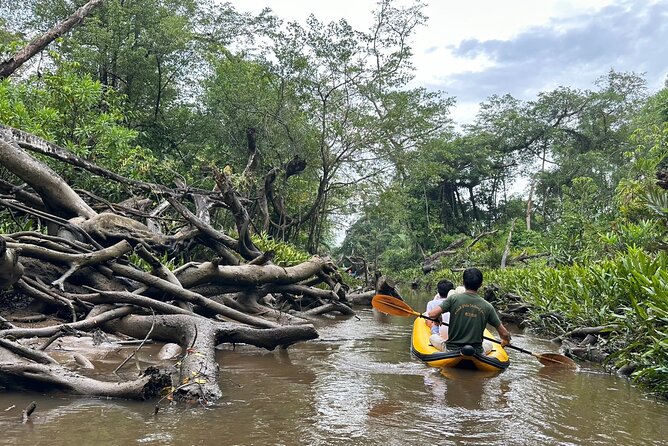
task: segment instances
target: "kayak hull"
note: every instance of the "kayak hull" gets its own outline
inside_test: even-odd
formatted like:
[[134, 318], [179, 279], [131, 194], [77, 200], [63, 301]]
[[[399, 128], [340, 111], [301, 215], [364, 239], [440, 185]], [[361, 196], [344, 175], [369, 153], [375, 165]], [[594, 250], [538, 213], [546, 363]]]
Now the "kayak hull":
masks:
[[[429, 339], [431, 331], [422, 318], [418, 318], [414, 321], [411, 342], [411, 354], [416, 358], [431, 367], [448, 368], [466, 368], [487, 371], [498, 371], [505, 370], [510, 364], [509, 358], [506, 351], [502, 348], [500, 344], [494, 343], [493, 349], [487, 354], [481, 354], [475, 353], [471, 355], [466, 355], [459, 352], [444, 352], [437, 349], [431, 345]], [[483, 336], [490, 338], [495, 337], [486, 329]]]

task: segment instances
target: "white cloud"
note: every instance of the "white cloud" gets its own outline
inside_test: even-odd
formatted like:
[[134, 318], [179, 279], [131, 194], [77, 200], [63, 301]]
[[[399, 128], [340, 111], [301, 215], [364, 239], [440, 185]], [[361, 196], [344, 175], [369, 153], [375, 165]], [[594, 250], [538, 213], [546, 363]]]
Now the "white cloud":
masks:
[[511, 40], [528, 29], [548, 25], [552, 20], [573, 17], [586, 13], [592, 13], [611, 3], [614, 0], [580, 0], [576, 1], [560, 0], [522, 0], [506, 1], [470, 0], [465, 2], [445, 1], [433, 1], [428, 3], [425, 12], [430, 18], [427, 26], [417, 31], [414, 44], [414, 63], [417, 69], [415, 83], [431, 87], [440, 86], [447, 90], [451, 83], [447, 78], [453, 74], [474, 73], [487, 70], [496, 65], [497, 61], [489, 55], [479, 54], [472, 57], [465, 57], [454, 55], [452, 50], [465, 40], [490, 41], [504, 41]]
[[[521, 99], [528, 99], [540, 92], [561, 85], [592, 89], [594, 80], [611, 69], [641, 73], [646, 72], [650, 89], [657, 89], [661, 87], [668, 71], [668, 58], [662, 42], [668, 41], [668, 5], [664, 1], [642, 0], [469, 0], [465, 1], [430, 0], [424, 11], [429, 18], [427, 25], [417, 30], [413, 40], [415, 78], [411, 85], [444, 91], [458, 100], [451, 116], [459, 122], [470, 122], [479, 104], [493, 94], [511, 94]], [[256, 13], [269, 6], [283, 20], [304, 22], [312, 12], [322, 23], [344, 18], [356, 29], [367, 30], [372, 23], [376, 0], [339, 0], [335, 2], [315, 2], [308, 0], [235, 0], [231, 2], [238, 10]], [[396, 5], [410, 5], [412, 1], [398, 0]]]
[[417, 70], [415, 79], [411, 84], [430, 87], [428, 86], [443, 84], [447, 85], [448, 77], [453, 74], [469, 72], [478, 72], [483, 71], [495, 65], [494, 60], [488, 56], [483, 54], [472, 57], [461, 57], [454, 54], [451, 48], [441, 47], [415, 54], [413, 58], [414, 65], [421, 68]]
[[472, 101], [465, 102], [458, 102], [456, 107], [453, 108], [450, 115], [455, 123], [469, 123], [473, 121], [478, 111], [479, 107], [479, 103]]

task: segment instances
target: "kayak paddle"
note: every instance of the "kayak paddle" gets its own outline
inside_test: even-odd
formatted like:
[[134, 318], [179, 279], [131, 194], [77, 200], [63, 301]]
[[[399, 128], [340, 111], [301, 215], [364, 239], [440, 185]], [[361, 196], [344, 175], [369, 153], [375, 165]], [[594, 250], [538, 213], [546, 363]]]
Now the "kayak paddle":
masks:
[[[429, 318], [411, 308], [406, 302], [388, 295], [378, 294], [372, 298], [372, 307], [384, 313], [397, 316], [414, 316], [419, 317], [437, 322], [441, 322], [436, 319]], [[509, 348], [536, 357], [543, 365], [564, 368], [576, 368], [577, 364], [571, 359], [564, 355], [553, 353], [546, 353], [538, 354], [510, 344], [504, 346], [504, 348]], [[501, 342], [495, 339], [484, 336], [482, 338], [501, 345]]]

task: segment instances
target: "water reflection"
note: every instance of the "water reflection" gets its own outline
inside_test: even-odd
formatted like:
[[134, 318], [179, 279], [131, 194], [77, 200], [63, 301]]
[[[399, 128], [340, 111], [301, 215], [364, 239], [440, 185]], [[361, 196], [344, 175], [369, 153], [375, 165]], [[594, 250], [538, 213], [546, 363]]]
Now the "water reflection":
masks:
[[[146, 405], [134, 404], [123, 401], [102, 400], [91, 398], [55, 397], [37, 398], [37, 409], [27, 423], [21, 423], [20, 419], [26, 395], [3, 395], [12, 398], [16, 401], [17, 410], [6, 411], [0, 419], [0, 427], [3, 432], [0, 444], [29, 444], [33, 445], [66, 444], [65, 436], [75, 439], [88, 438], [94, 433], [97, 444], [120, 444], [117, 432], [120, 426], [133, 431], [141, 427], [151, 417]], [[57, 438], [62, 435], [60, 442]], [[24, 439], [17, 442], [17, 438]]]
[[378, 324], [381, 325], [391, 325], [393, 322], [394, 317], [381, 312], [375, 309], [374, 308], [371, 312], [373, 317], [373, 321]]
[[251, 347], [237, 346], [233, 349], [226, 347], [219, 349], [218, 356], [218, 361], [221, 366], [221, 379], [234, 384], [239, 387], [243, 387], [242, 379], [234, 379], [241, 374], [245, 374], [249, 370], [267, 370], [268, 379], [290, 383], [311, 385], [317, 377], [314, 372], [302, 364], [295, 364], [289, 350], [279, 348], [271, 352], [262, 351]]
[[[319, 322], [320, 339], [269, 352], [249, 346], [224, 346], [218, 353], [220, 384], [225, 395], [215, 409], [166, 405], [154, 416], [155, 401], [146, 403], [32, 394], [0, 393], [0, 444], [59, 445], [81, 444], [126, 445], [324, 445], [390, 446], [423, 443], [445, 445], [661, 445], [668, 436], [668, 403], [651, 399], [624, 380], [585, 366], [576, 371], [544, 367], [532, 356], [512, 353], [511, 366], [503, 372], [483, 372], [449, 369], [442, 371], [424, 366], [409, 355], [412, 318], [385, 316], [366, 308], [359, 311], [359, 318], [327, 318]], [[514, 340], [531, 351], [554, 350], [554, 345], [517, 333]], [[31, 425], [22, 425], [20, 413], [33, 399], [38, 403]], [[418, 308], [432, 296], [416, 295], [411, 307]]]
[[[499, 379], [490, 379], [495, 377], [504, 372], [471, 370], [464, 370], [448, 368], [442, 368], [440, 373], [447, 381], [444, 403], [454, 407], [458, 407], [474, 410], [484, 408], [483, 401], [487, 401], [486, 394], [498, 396], [501, 389], [497, 386]], [[493, 407], [498, 408], [494, 403]]]

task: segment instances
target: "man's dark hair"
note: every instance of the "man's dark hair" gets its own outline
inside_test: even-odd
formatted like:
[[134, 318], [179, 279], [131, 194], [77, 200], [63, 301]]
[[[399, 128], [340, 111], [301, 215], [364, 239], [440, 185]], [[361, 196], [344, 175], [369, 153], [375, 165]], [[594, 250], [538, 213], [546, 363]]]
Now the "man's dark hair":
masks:
[[463, 276], [463, 282], [466, 289], [474, 290], [477, 291], [483, 283], [483, 274], [479, 269], [475, 268], [469, 268], [464, 271]]
[[454, 289], [455, 288], [454, 284], [450, 281], [446, 279], [443, 279], [438, 282], [437, 287], [437, 291], [439, 295], [446, 298], [449, 291]]

